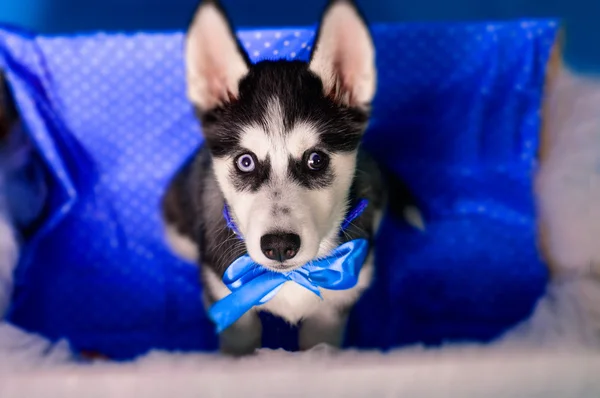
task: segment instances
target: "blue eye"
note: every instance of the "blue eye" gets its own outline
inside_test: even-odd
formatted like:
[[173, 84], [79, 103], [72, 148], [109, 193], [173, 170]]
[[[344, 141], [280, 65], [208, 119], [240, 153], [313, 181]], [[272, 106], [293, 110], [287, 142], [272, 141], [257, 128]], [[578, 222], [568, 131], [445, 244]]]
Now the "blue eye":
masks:
[[321, 152], [311, 152], [308, 157], [307, 160], [307, 165], [310, 170], [317, 171], [324, 169], [327, 164], [327, 159], [328, 161], [327, 155]]
[[245, 173], [247, 173], [252, 172], [255, 168], [255, 162], [253, 156], [249, 154], [243, 154], [237, 158], [236, 161], [236, 167], [241, 171]]

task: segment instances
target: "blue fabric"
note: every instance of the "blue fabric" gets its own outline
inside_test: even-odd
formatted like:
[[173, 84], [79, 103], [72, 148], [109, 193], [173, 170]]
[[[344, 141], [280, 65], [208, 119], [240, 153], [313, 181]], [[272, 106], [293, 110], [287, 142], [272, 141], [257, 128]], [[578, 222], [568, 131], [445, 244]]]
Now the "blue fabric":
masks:
[[[531, 179], [538, 145], [539, 111], [545, 66], [558, 27], [552, 20], [495, 23], [382, 25], [374, 26], [374, 38], [378, 51], [379, 85], [372, 123], [364, 141], [367, 148], [408, 182], [422, 202], [428, 221], [427, 233], [419, 233], [386, 219], [379, 237], [375, 283], [351, 314], [347, 342], [350, 346], [386, 348], [416, 342], [435, 344], [447, 340], [489, 340], [527, 316], [544, 290], [547, 272], [537, 253]], [[42, 37], [9, 30], [0, 30], [0, 65], [6, 68], [18, 105], [47, 169], [51, 196], [43, 224], [31, 240], [19, 268], [18, 284], [10, 319], [18, 325], [55, 339], [66, 337], [79, 349], [98, 351], [114, 358], [128, 358], [152, 348], [187, 350], [215, 350], [215, 332], [201, 305], [197, 268], [174, 257], [167, 248], [160, 225], [159, 200], [170, 177], [203, 139], [185, 96], [181, 33], [98, 34], [67, 37]], [[307, 58], [312, 44], [313, 29], [281, 29], [239, 32], [252, 60], [268, 57]], [[265, 330], [265, 345], [290, 347], [292, 333], [275, 322]]]

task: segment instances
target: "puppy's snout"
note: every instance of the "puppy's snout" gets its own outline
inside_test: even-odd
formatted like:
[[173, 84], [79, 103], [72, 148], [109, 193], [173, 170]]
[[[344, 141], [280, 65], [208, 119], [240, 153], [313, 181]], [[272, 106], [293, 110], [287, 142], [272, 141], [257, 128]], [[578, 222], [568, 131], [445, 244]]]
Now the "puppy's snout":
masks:
[[296, 256], [301, 244], [301, 240], [299, 235], [292, 233], [270, 233], [262, 236], [260, 242], [261, 249], [264, 255], [269, 259], [283, 262]]

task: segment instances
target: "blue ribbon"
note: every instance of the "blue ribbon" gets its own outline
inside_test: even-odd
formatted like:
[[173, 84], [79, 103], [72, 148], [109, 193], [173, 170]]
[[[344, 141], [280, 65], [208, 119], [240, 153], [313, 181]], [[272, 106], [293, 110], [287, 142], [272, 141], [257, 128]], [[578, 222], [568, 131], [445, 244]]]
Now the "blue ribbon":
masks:
[[222, 280], [232, 293], [215, 303], [209, 310], [209, 316], [216, 325], [218, 334], [228, 327], [254, 306], [263, 304], [272, 299], [285, 282], [295, 282], [321, 297], [320, 288], [332, 290], [343, 290], [351, 288], [357, 284], [359, 272], [368, 252], [368, 242], [364, 239], [356, 239], [345, 243], [339, 246], [327, 257], [307, 263], [302, 267], [286, 273], [280, 273], [269, 270], [257, 264], [246, 254], [235, 260], [227, 269]]
[[[344, 290], [354, 287], [358, 282], [359, 273], [368, 253], [368, 241], [364, 239], [355, 239], [340, 245], [325, 257], [311, 261], [301, 267], [289, 272], [275, 272], [261, 266], [253, 261], [248, 254], [243, 255], [236, 259], [226, 270], [222, 280], [232, 293], [218, 301], [209, 309], [208, 314], [216, 326], [217, 333], [221, 332], [232, 324], [254, 306], [264, 304], [273, 298], [285, 282], [295, 282], [321, 297], [320, 288], [331, 290]], [[346, 229], [364, 210], [369, 202], [365, 200], [361, 200], [358, 204], [348, 215], [342, 224], [342, 230]], [[229, 213], [228, 206], [224, 207], [224, 215], [228, 226], [239, 236], [239, 232]]]

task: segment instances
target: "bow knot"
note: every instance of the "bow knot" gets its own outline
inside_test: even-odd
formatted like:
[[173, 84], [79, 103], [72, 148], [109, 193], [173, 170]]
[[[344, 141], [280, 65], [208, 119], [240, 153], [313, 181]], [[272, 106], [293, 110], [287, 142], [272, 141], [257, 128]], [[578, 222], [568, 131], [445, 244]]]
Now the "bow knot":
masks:
[[273, 298], [286, 282], [295, 282], [321, 297], [320, 287], [330, 290], [344, 290], [354, 287], [357, 283], [360, 270], [366, 258], [368, 250], [368, 242], [364, 239], [356, 239], [345, 243], [339, 246], [328, 256], [321, 259], [312, 261], [301, 267], [290, 272], [282, 273], [269, 270], [257, 264], [246, 254], [235, 260], [227, 269], [223, 277], [223, 282], [231, 290], [230, 294], [214, 304], [209, 310], [209, 316], [217, 326], [217, 332], [221, 332], [233, 323], [254, 306], [264, 304]]
[[[214, 304], [208, 311], [209, 316], [215, 324], [218, 334], [236, 321], [245, 313], [253, 307], [264, 304], [273, 298], [286, 282], [295, 282], [321, 297], [320, 289], [337, 290], [345, 290], [354, 287], [358, 282], [359, 273], [368, 253], [368, 243], [366, 239], [356, 239], [344, 243], [333, 250], [328, 256], [311, 261], [301, 267], [288, 272], [276, 272], [263, 267], [256, 263], [246, 254], [236, 259], [226, 270], [223, 276], [223, 281], [231, 293]], [[367, 200], [362, 200], [349, 214], [342, 225], [342, 229], [346, 228], [352, 220], [359, 216], [367, 205]], [[226, 206], [224, 210], [224, 215], [229, 227], [239, 235]]]

